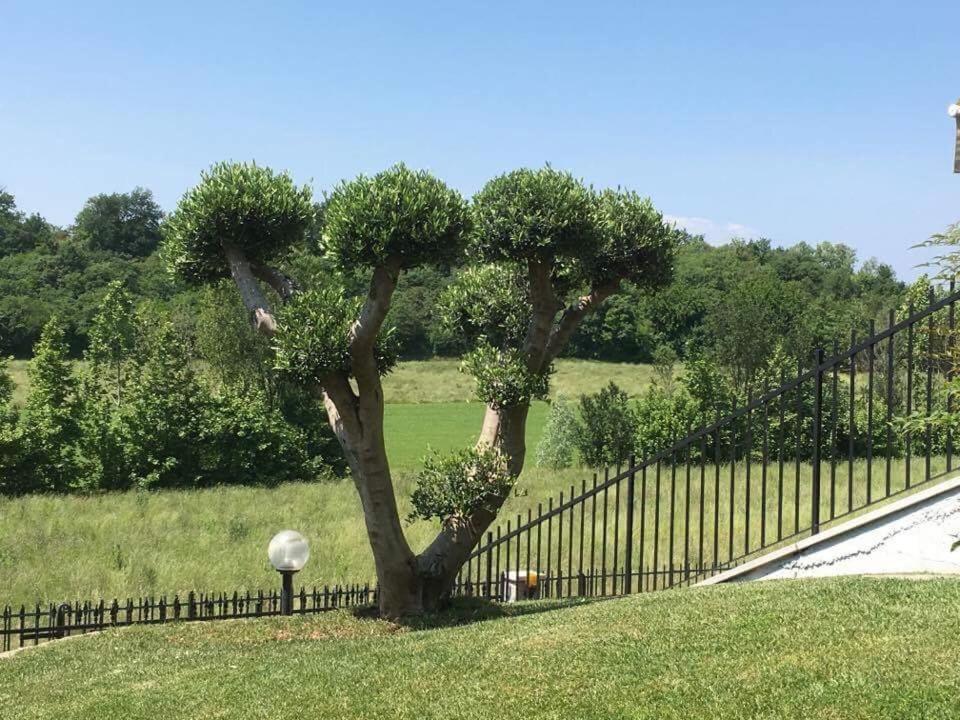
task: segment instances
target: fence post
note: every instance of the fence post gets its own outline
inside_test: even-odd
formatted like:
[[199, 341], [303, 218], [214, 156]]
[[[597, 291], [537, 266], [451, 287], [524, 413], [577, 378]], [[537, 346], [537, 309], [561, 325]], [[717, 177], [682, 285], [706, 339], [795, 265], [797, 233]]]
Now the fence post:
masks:
[[493, 573], [492, 568], [492, 551], [493, 533], [488, 531], [487, 536], [486, 578], [486, 593], [488, 601], [492, 596], [492, 577]]
[[634, 531], [634, 512], [635, 478], [636, 468], [635, 457], [632, 453], [629, 458], [628, 469], [626, 505], [627, 509], [625, 533], [626, 535], [624, 557], [625, 573], [623, 585], [623, 591], [626, 596], [632, 593], [632, 578]]
[[67, 613], [70, 608], [69, 604], [62, 603], [57, 607], [54, 632], [51, 634], [56, 638], [63, 638], [66, 633], [66, 625]]
[[820, 517], [820, 470], [821, 450], [820, 446], [822, 417], [822, 374], [820, 366], [823, 361], [823, 350], [819, 348], [814, 351], [814, 366], [813, 370], [814, 392], [813, 424], [812, 441], [813, 445], [812, 462], [811, 525], [811, 536], [819, 533]]

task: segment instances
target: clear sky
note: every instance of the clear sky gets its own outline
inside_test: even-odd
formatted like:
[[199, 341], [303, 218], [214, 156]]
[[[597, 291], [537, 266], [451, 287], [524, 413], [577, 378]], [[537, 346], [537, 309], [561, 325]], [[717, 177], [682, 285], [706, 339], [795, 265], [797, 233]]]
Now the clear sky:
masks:
[[21, 208], [67, 225], [90, 194], [148, 186], [168, 211], [207, 165], [222, 159], [251, 159], [288, 171], [320, 192], [340, 179], [377, 171], [397, 161], [429, 169], [468, 195], [501, 171], [550, 162], [598, 186], [621, 185], [650, 196], [661, 210], [715, 243], [734, 235], [769, 237], [775, 244], [845, 242], [911, 276], [922, 255], [907, 248], [960, 218], [960, 177], [952, 174], [954, 126], [945, 109], [960, 96], [960, 1], [924, 2], [567, 2], [272, 2], [188, 3], [0, 2], [0, 184], [16, 195]]

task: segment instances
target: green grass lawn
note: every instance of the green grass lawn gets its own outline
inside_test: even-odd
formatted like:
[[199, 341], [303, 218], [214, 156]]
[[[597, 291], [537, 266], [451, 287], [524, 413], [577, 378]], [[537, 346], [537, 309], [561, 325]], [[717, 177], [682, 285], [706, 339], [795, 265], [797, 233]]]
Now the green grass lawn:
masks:
[[743, 719], [926, 719], [960, 717], [960, 667], [955, 660], [960, 634], [955, 612], [960, 603], [960, 582], [953, 580], [846, 579], [770, 582], [650, 594], [603, 602], [525, 603], [503, 608], [465, 606], [429, 620], [400, 625], [339, 612], [310, 617], [184, 624], [124, 629], [30, 649], [0, 660], [0, 717], [77, 719], [198, 718], [330, 718], [503, 719], [556, 718]]
[[[423, 457], [431, 450], [445, 452], [471, 446], [475, 443], [480, 431], [485, 408], [482, 403], [448, 402], [437, 402], [421, 404], [389, 404], [385, 407], [384, 430], [388, 455], [392, 466], [396, 470], [411, 470], [421, 466]], [[544, 402], [534, 402], [529, 412], [526, 433], [529, 458], [532, 462], [535, 456], [536, 447], [541, 437], [549, 406]]]

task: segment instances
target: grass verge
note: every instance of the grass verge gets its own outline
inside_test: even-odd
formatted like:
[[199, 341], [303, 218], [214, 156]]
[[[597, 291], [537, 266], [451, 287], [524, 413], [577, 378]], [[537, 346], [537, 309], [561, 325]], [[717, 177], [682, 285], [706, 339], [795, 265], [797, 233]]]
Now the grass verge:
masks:
[[529, 603], [504, 609], [467, 606], [423, 623], [399, 625], [340, 612], [314, 617], [173, 625], [112, 631], [73, 642], [55, 643], [0, 660], [0, 716], [14, 718], [193, 718], [197, 717], [452, 718], [710, 718], [846, 718], [947, 718], [960, 716], [960, 668], [955, 661], [960, 632], [955, 616], [960, 597], [960, 582], [949, 580], [844, 579], [761, 583], [659, 593], [595, 603]]

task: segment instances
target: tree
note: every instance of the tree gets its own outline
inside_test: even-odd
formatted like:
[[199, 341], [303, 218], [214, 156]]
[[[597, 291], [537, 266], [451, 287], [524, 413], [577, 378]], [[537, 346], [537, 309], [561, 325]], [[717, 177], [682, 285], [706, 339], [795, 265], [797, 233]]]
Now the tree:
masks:
[[30, 388], [23, 411], [20, 431], [22, 436], [24, 455], [23, 467], [26, 474], [20, 491], [47, 491], [64, 492], [75, 488], [83, 479], [82, 463], [78, 450], [81, 434], [78, 418], [77, 385], [68, 356], [64, 328], [57, 318], [52, 318], [44, 328], [29, 368]]
[[94, 318], [90, 325], [88, 357], [97, 376], [102, 372], [109, 377], [116, 405], [122, 404], [125, 380], [124, 369], [135, 343], [136, 337], [136, 329], [133, 310], [133, 299], [123, 282], [118, 280], [110, 283], [99, 312]]
[[[514, 171], [490, 181], [468, 205], [460, 195], [429, 174], [398, 165], [370, 178], [363, 176], [335, 187], [324, 208], [321, 249], [345, 278], [366, 278], [366, 297], [349, 297], [333, 276], [305, 289], [283, 268], [284, 255], [302, 241], [315, 216], [309, 188], [297, 187], [289, 176], [250, 164], [219, 164], [203, 175], [200, 184], [186, 193], [166, 225], [165, 252], [172, 267], [189, 282], [208, 283], [231, 276], [256, 330], [273, 338], [279, 369], [321, 398], [348, 463], [361, 501], [380, 588], [380, 610], [389, 617], [436, 608], [478, 539], [494, 518], [525, 462], [525, 425], [531, 398], [545, 394], [552, 363], [582, 321], [628, 280], [645, 288], [661, 285], [669, 278], [675, 235], [649, 201], [622, 191], [593, 192], [569, 174], [550, 169]], [[457, 509], [441, 519], [440, 533], [421, 554], [415, 554], [404, 537], [384, 444], [382, 375], [396, 358], [385, 322], [401, 273], [422, 266], [448, 266], [463, 263], [458, 296], [467, 303], [449, 302], [447, 312], [473, 340], [466, 364], [476, 376], [478, 393], [487, 406], [478, 442], [471, 455], [431, 464], [419, 487], [435, 508]], [[436, 498], [459, 472], [459, 489], [479, 485], [482, 497]]]
[[90, 198], [76, 217], [74, 225], [74, 235], [93, 250], [103, 250], [135, 257], [147, 256], [157, 248], [161, 237], [160, 228], [163, 212], [154, 199], [151, 191], [138, 187], [128, 193], [100, 194]]

